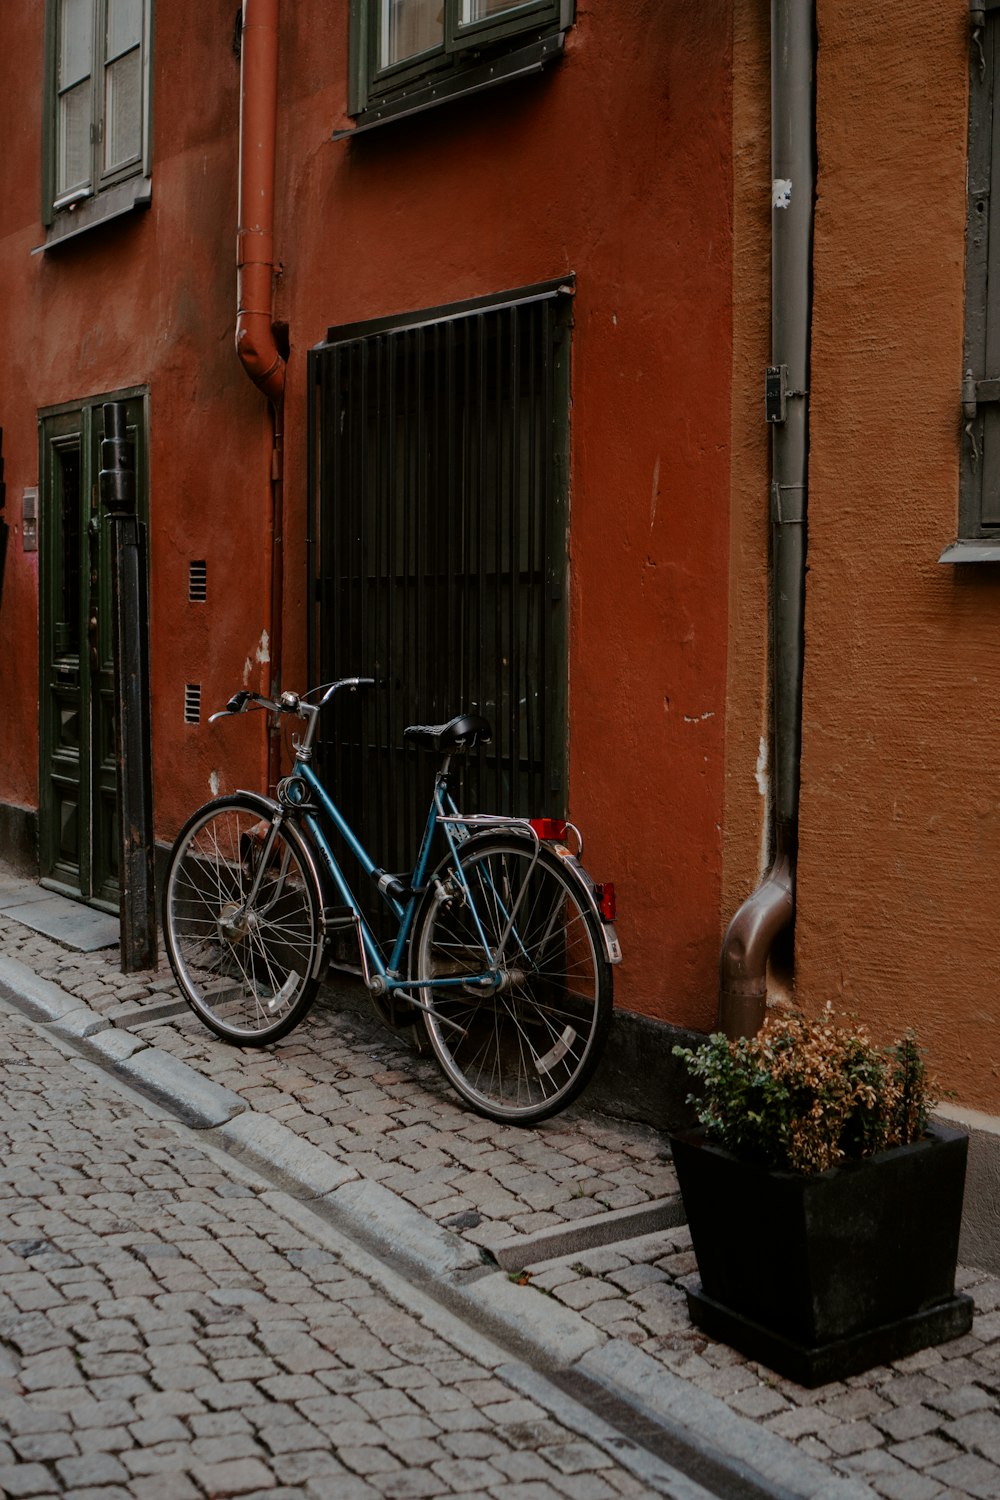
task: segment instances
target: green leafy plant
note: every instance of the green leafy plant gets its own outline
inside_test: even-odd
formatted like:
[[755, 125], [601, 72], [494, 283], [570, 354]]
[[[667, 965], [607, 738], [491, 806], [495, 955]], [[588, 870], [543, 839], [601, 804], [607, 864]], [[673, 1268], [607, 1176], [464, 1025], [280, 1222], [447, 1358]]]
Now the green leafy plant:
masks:
[[773, 1167], [808, 1174], [897, 1145], [907, 1144], [925, 1133], [932, 1102], [922, 1053], [911, 1031], [890, 1047], [878, 1047], [863, 1026], [846, 1020], [838, 1022], [829, 1005], [819, 1017], [809, 1018], [797, 1013], [772, 1013], [755, 1037], [731, 1041], [717, 1033], [696, 1049], [674, 1047], [674, 1055], [683, 1058], [699, 1088], [688, 1098], [714, 1141], [741, 1157]]

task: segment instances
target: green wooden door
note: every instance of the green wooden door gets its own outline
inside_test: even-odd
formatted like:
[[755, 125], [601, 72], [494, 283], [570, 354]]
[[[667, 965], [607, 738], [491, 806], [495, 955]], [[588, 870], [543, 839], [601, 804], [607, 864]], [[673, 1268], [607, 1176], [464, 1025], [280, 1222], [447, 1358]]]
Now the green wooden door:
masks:
[[[40, 872], [45, 883], [100, 907], [118, 910], [117, 855], [119, 839], [117, 806], [109, 532], [101, 517], [99, 494], [100, 442], [103, 435], [103, 402], [117, 395], [42, 414], [40, 421], [40, 838]], [[145, 406], [143, 394], [131, 392], [128, 396], [129, 434], [135, 444], [139, 514], [147, 520]]]

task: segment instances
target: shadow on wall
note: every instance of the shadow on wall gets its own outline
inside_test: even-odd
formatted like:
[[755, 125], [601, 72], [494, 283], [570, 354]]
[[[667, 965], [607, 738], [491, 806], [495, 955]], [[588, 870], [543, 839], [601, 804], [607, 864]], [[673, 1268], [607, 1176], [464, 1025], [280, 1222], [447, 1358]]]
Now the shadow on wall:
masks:
[[962, 1231], [959, 1249], [959, 1263], [1000, 1275], [1000, 1120], [974, 1112], [943, 1107], [934, 1116], [969, 1133], [969, 1143]]
[[38, 841], [38, 820], [36, 811], [0, 803], [0, 859], [9, 870], [22, 877], [37, 879], [39, 872]]
[[672, 1055], [673, 1046], [695, 1047], [705, 1040], [703, 1034], [622, 1010], [615, 1010], [605, 1054], [581, 1100], [585, 1108], [598, 1110], [623, 1119], [642, 1122], [666, 1131], [690, 1128], [696, 1123], [694, 1109], [685, 1101], [692, 1085], [686, 1065]]

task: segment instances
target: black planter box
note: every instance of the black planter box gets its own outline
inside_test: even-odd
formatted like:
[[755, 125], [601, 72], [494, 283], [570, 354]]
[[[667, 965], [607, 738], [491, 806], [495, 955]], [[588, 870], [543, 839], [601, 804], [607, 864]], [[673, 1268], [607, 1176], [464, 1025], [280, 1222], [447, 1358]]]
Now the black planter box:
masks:
[[972, 1299], [954, 1290], [968, 1141], [963, 1133], [935, 1124], [923, 1140], [812, 1176], [776, 1171], [740, 1160], [709, 1141], [700, 1129], [671, 1137], [674, 1159], [702, 1284], [687, 1293], [691, 1320], [706, 1332], [803, 1385], [816, 1387], [968, 1332], [972, 1319]]

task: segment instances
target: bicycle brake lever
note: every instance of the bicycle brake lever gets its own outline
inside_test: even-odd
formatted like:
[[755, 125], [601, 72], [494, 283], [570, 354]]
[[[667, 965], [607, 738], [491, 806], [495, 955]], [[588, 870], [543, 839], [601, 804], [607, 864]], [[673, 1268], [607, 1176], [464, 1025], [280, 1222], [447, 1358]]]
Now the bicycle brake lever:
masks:
[[228, 701], [224, 709], [212, 714], [207, 722], [211, 723], [223, 717], [233, 715], [244, 711], [246, 705], [253, 695], [249, 690], [240, 690]]

